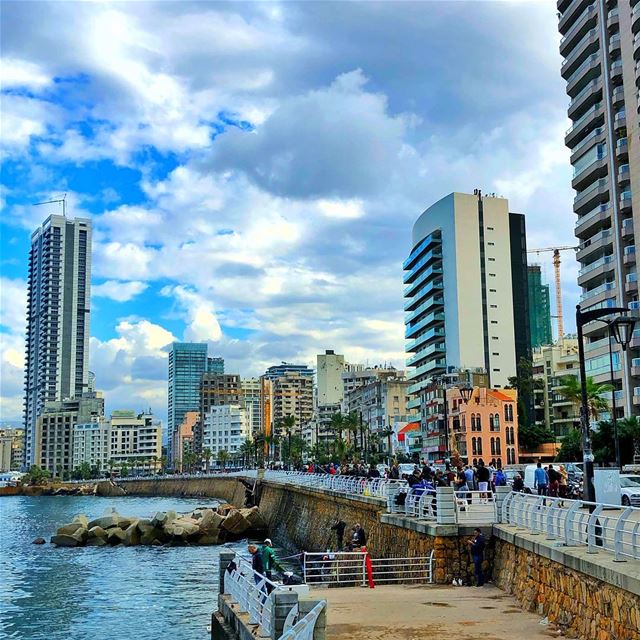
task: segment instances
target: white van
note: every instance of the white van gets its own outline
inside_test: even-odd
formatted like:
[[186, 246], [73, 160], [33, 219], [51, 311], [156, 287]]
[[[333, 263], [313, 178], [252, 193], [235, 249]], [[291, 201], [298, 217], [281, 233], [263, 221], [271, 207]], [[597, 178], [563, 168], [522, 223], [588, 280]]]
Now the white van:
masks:
[[537, 468], [537, 464], [529, 464], [525, 466], [523, 478], [524, 482], [524, 487], [532, 491], [533, 492], [537, 492], [537, 488], [534, 487], [535, 483], [535, 469]]

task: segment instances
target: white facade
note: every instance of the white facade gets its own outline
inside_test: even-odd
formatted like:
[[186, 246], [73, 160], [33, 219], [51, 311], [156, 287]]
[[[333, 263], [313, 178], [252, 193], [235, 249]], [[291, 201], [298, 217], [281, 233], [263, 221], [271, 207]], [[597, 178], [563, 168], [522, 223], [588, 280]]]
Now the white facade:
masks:
[[371, 368], [365, 368], [359, 365], [347, 365], [347, 369], [341, 374], [342, 388], [341, 413], [348, 414], [348, 408], [346, 400], [347, 396], [358, 388], [365, 386], [384, 376], [393, 376], [398, 373], [396, 369], [390, 368], [377, 367]]
[[148, 414], [141, 414], [137, 415], [132, 411], [115, 411], [111, 417], [110, 448], [110, 455], [109, 459], [120, 465], [127, 465], [130, 469], [151, 468], [158, 468], [160, 463], [158, 461], [162, 454], [162, 426], [160, 421], [154, 420], [153, 416]]
[[75, 469], [84, 463], [88, 463], [92, 467], [96, 467], [100, 470], [107, 468], [110, 455], [111, 430], [109, 421], [105, 420], [97, 420], [92, 422], [81, 424], [75, 424], [73, 427], [72, 468]]
[[242, 404], [247, 412], [250, 426], [251, 436], [254, 437], [262, 432], [261, 390], [261, 382], [259, 378], [241, 379], [242, 398], [243, 398]]
[[231, 454], [237, 453], [242, 445], [250, 436], [251, 428], [247, 411], [241, 405], [222, 405], [211, 407], [209, 413], [205, 416], [203, 438], [203, 449], [208, 448], [213, 454], [213, 461], [217, 458], [220, 451], [224, 450]]
[[503, 198], [453, 192], [430, 207], [418, 219], [413, 228], [413, 251], [405, 263], [406, 328], [408, 366], [415, 367], [408, 375], [415, 382], [410, 389], [417, 405], [419, 393], [427, 386], [432, 375], [443, 373], [446, 367], [468, 370], [487, 370], [490, 387], [508, 386], [508, 377], [516, 375], [516, 362], [510, 224], [508, 201]]
[[345, 360], [343, 355], [335, 354], [332, 350], [328, 350], [323, 354], [317, 354], [317, 406], [322, 406], [339, 404], [342, 400], [343, 396], [343, 392], [342, 375], [345, 370]]

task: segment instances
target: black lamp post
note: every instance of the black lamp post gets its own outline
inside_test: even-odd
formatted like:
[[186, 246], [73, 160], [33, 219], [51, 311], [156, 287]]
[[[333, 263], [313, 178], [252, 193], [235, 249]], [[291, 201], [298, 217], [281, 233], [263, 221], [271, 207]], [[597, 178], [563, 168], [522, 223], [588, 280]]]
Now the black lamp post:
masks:
[[[595, 488], [593, 483], [594, 471], [593, 462], [594, 458], [591, 448], [591, 442], [589, 422], [589, 410], [587, 393], [586, 370], [583, 339], [583, 326], [591, 321], [601, 320], [607, 316], [630, 312], [627, 307], [614, 307], [595, 309], [584, 311], [580, 310], [580, 305], [576, 305], [576, 322], [578, 342], [581, 392], [581, 416], [584, 474], [584, 489], [586, 500], [590, 502], [595, 502]], [[626, 340], [624, 349], [628, 345], [632, 332], [634, 319], [626, 317], [622, 323], [623, 318], [618, 318], [610, 321], [610, 328], [617, 320], [621, 321], [615, 335], [619, 335]], [[630, 326], [627, 320], [631, 320], [632, 324]], [[615, 389], [612, 395], [615, 396]]]
[[465, 386], [459, 389], [461, 396], [462, 399], [465, 404], [469, 404], [468, 403], [473, 393], [473, 387], [469, 385], [465, 385]]

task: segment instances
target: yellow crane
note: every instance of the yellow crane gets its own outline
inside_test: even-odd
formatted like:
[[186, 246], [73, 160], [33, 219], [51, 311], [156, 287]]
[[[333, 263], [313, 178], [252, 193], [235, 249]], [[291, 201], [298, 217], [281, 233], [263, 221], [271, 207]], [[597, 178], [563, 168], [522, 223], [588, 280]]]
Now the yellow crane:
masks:
[[577, 251], [579, 247], [571, 246], [562, 246], [558, 247], [550, 247], [535, 249], [529, 249], [526, 253], [534, 253], [538, 254], [548, 252], [553, 252], [553, 261], [555, 280], [555, 289], [556, 307], [558, 327], [558, 339], [562, 340], [564, 335], [563, 318], [562, 295], [560, 272], [560, 267], [561, 261], [560, 256], [560, 252], [570, 250]]

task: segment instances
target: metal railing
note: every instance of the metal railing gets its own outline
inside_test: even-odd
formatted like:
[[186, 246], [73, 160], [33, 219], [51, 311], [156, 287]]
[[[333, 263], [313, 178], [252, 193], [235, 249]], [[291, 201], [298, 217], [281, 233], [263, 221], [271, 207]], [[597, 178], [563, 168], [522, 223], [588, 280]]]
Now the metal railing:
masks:
[[455, 492], [455, 497], [456, 517], [458, 523], [491, 524], [498, 521], [498, 514], [496, 508], [496, 496], [491, 490], [483, 492], [466, 490]]
[[292, 608], [285, 622], [284, 629], [284, 633], [280, 636], [280, 640], [313, 640], [315, 626], [318, 618], [327, 605], [327, 601], [323, 600], [315, 605], [306, 615], [299, 619], [298, 605]]
[[231, 571], [225, 571], [224, 580], [224, 590], [238, 605], [240, 612], [247, 612], [249, 616], [249, 623], [258, 625], [258, 635], [262, 637], [270, 637], [272, 626], [272, 606], [271, 593], [279, 587], [263, 575], [255, 572], [248, 561], [240, 556], [235, 557], [236, 568]]
[[[330, 585], [341, 586], [366, 586], [368, 581], [367, 570], [367, 551], [355, 551], [353, 552], [304, 552], [303, 557], [303, 576], [305, 584], [312, 586]], [[433, 551], [427, 556], [378, 558], [369, 558], [374, 584], [423, 582], [432, 583], [433, 579]]]
[[407, 493], [404, 507], [404, 513], [408, 516], [424, 520], [436, 520], [437, 514], [437, 501], [436, 492], [432, 490], [421, 488], [411, 488]]
[[559, 540], [567, 546], [587, 546], [589, 554], [602, 550], [613, 553], [616, 561], [624, 561], [629, 558], [640, 560], [640, 508], [597, 503], [553, 497], [539, 496], [514, 492], [507, 496], [502, 505], [502, 521], [530, 531], [535, 534], [544, 533], [547, 540]]

